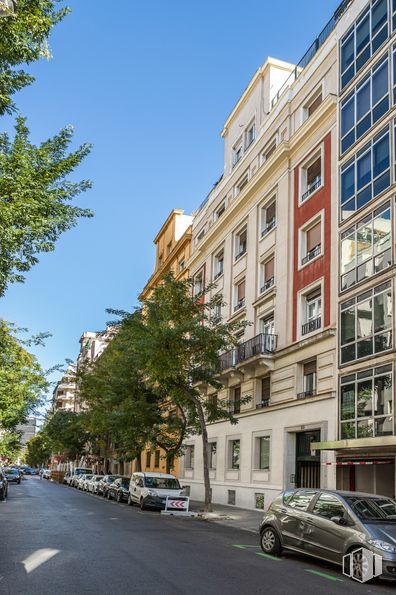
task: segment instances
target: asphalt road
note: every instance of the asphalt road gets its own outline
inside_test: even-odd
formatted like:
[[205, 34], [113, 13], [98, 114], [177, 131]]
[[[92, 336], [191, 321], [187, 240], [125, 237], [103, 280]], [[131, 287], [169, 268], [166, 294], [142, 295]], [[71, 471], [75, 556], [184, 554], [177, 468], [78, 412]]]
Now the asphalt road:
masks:
[[371, 585], [360, 585], [342, 576], [338, 568], [303, 557], [289, 554], [278, 560], [263, 556], [257, 544], [257, 537], [251, 533], [195, 519], [164, 517], [155, 512], [142, 512], [137, 508], [104, 500], [99, 497], [35, 478], [29, 478], [20, 485], [10, 485], [8, 501], [0, 503], [0, 593], [10, 595], [79, 595], [92, 594], [115, 595], [134, 594], [151, 595], [278, 594], [335, 594], [396, 593], [396, 583], [378, 581]]

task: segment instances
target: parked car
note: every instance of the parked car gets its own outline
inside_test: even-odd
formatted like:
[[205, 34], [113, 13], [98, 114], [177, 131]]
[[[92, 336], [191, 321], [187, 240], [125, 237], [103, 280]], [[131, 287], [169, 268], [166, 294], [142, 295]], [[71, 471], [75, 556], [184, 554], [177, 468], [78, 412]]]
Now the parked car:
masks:
[[70, 479], [69, 484], [69, 485], [73, 487], [77, 487], [78, 482], [81, 478], [82, 475], [88, 474], [92, 474], [92, 469], [80, 467], [77, 467], [73, 472]]
[[0, 470], [0, 500], [2, 501], [6, 499], [8, 492], [8, 482], [7, 477], [3, 469], [1, 467]]
[[118, 502], [127, 501], [128, 499], [129, 491], [130, 477], [120, 477], [108, 486], [107, 497], [109, 500], [113, 498]]
[[94, 476], [90, 479], [92, 480], [87, 481], [87, 491], [93, 493], [93, 494], [97, 493], [98, 485], [101, 480], [102, 480], [103, 476], [104, 475], [92, 475]]
[[393, 499], [382, 496], [352, 492], [308, 489], [286, 490], [272, 502], [262, 521], [260, 529], [260, 544], [264, 553], [279, 556], [284, 549], [293, 550], [334, 563], [342, 565], [343, 556], [357, 549], [365, 548], [383, 557], [383, 576], [390, 576], [396, 578], [396, 503]]
[[71, 472], [66, 472], [63, 478], [63, 484], [69, 485], [69, 481], [71, 477]]
[[128, 505], [139, 504], [142, 510], [147, 508], [164, 509], [167, 496], [178, 496], [185, 495], [183, 489], [180, 485], [178, 479], [174, 476], [169, 474], [136, 472], [132, 476], [129, 489], [128, 501]]
[[82, 474], [78, 483], [78, 489], [85, 491], [87, 490], [87, 482], [92, 479], [93, 475], [92, 473], [90, 474]]
[[97, 491], [98, 494], [103, 496], [104, 497], [108, 496], [107, 495], [107, 490], [110, 484], [111, 484], [117, 479], [121, 477], [122, 476], [118, 475], [107, 474], [98, 482]]
[[21, 474], [19, 470], [19, 469], [14, 468], [10, 467], [8, 467], [4, 470], [8, 483], [14, 482], [13, 483], [21, 484]]
[[43, 469], [42, 472], [42, 478], [45, 479], [50, 480], [51, 478], [51, 470], [49, 469]]

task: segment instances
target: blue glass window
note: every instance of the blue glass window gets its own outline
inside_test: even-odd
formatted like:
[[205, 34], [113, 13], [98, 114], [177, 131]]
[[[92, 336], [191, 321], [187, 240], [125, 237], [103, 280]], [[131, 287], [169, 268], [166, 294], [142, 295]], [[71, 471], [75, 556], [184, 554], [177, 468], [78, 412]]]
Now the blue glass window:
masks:
[[387, 53], [371, 70], [365, 79], [356, 86], [353, 90], [341, 103], [341, 153], [343, 154], [377, 122], [390, 108], [388, 75], [389, 61]]
[[[345, 88], [354, 77], [367, 63], [374, 54], [383, 44], [389, 38], [388, 13], [388, 0], [371, 0], [370, 5], [357, 20], [341, 41], [341, 91]], [[396, 0], [393, 0], [393, 28], [396, 28]]]
[[355, 212], [360, 209], [390, 186], [390, 138], [389, 129], [385, 129], [374, 138], [341, 168], [341, 190], [340, 194], [341, 212], [341, 217], [344, 221]]

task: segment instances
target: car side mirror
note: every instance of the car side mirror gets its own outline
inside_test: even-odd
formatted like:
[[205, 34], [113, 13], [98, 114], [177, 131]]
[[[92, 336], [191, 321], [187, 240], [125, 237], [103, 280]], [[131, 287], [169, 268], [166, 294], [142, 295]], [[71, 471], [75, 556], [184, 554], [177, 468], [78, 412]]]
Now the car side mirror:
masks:
[[350, 524], [350, 523], [345, 517], [341, 516], [335, 516], [330, 519], [330, 520], [335, 523], [341, 526], [349, 526]]

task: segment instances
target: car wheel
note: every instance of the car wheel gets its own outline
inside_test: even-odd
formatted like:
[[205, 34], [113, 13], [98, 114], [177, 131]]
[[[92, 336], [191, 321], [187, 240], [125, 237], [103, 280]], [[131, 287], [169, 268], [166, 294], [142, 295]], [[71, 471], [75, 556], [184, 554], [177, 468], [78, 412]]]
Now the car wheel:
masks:
[[5, 490], [3, 489], [0, 494], [0, 501], [4, 501], [6, 496]]
[[133, 504], [133, 502], [129, 493], [127, 502], [128, 506], [132, 506]]
[[111, 496], [110, 491], [107, 491], [107, 499], [110, 500], [111, 498]]
[[147, 509], [146, 505], [145, 504], [143, 499], [141, 499], [140, 502], [140, 509], [143, 511]]
[[118, 492], [117, 497], [116, 499], [118, 503], [121, 503], [122, 496], [121, 498], [121, 493], [119, 493]]
[[272, 527], [268, 526], [263, 529], [260, 538], [260, 544], [261, 548], [265, 554], [279, 556], [282, 550], [281, 543], [277, 533]]
[[[367, 575], [368, 569], [368, 563], [367, 559], [363, 557], [362, 550], [366, 548], [359, 547], [352, 549], [350, 553], [353, 554], [353, 577], [359, 581], [359, 582], [363, 582], [363, 576]], [[365, 584], [372, 582], [366, 580]]]

